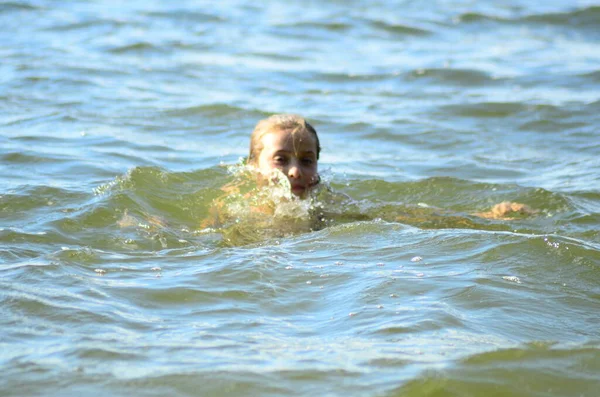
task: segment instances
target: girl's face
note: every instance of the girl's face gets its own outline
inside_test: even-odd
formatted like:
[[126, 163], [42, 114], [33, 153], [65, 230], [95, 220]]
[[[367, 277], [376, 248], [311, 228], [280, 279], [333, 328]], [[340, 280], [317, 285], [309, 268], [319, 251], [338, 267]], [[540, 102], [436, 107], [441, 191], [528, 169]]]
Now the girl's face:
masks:
[[264, 134], [261, 139], [262, 149], [258, 157], [257, 164], [260, 173], [268, 177], [272, 177], [275, 169], [279, 170], [288, 178], [291, 188], [291, 193], [303, 199], [313, 186], [319, 182], [319, 177], [317, 171], [317, 147], [316, 138], [309, 131], [299, 131], [294, 134], [290, 131], [275, 130]]

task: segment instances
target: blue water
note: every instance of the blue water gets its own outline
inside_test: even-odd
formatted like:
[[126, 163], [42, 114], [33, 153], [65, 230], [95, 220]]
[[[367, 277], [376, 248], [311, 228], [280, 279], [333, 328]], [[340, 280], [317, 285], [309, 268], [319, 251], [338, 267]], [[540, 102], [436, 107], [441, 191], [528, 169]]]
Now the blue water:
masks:
[[[597, 396], [600, 389], [600, 46], [600, 4], [596, 1], [350, 1], [182, 2], [36, 1], [0, 1], [0, 396], [374, 395], [383, 396]], [[324, 185], [340, 200], [323, 201], [328, 219], [324, 227], [282, 231], [245, 221], [210, 230], [201, 226], [223, 186], [236, 177], [232, 167], [247, 153], [250, 132], [259, 120], [279, 111], [302, 114], [317, 128], [323, 150], [319, 166]], [[527, 204], [536, 213], [503, 220], [474, 216], [505, 200]]]

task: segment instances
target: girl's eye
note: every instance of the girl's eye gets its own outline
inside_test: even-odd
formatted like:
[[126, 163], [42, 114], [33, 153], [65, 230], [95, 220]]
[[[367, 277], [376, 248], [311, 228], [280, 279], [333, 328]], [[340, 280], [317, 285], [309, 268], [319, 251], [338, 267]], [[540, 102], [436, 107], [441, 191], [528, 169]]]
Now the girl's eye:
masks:
[[273, 158], [275, 164], [279, 165], [283, 165], [287, 163], [287, 159], [285, 157], [281, 156], [277, 156]]
[[304, 158], [300, 161], [302, 161], [302, 164], [307, 165], [312, 165], [314, 163], [313, 159], [309, 158]]

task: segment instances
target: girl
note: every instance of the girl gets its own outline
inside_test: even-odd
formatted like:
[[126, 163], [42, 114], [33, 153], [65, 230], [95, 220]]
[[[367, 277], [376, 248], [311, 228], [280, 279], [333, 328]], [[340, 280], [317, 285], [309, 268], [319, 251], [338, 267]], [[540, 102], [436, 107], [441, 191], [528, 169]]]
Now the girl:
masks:
[[320, 181], [318, 173], [318, 161], [320, 153], [320, 145], [318, 136], [316, 131], [306, 120], [299, 116], [290, 114], [277, 114], [259, 122], [252, 133], [250, 143], [250, 152], [248, 158], [248, 164], [256, 168], [260, 185], [270, 182], [278, 181], [282, 176], [287, 178], [291, 193], [300, 198], [306, 198], [308, 194]]
[[[316, 130], [301, 116], [290, 114], [277, 114], [260, 121], [251, 134], [249, 155], [242, 173], [236, 174], [236, 180], [222, 189], [227, 194], [213, 202], [209, 218], [202, 223], [203, 227], [219, 227], [226, 240], [237, 245], [279, 235], [285, 235], [319, 229], [332, 223], [382, 218], [389, 221], [406, 223], [422, 227], [456, 227], [479, 228], [483, 226], [469, 218], [450, 214], [443, 210], [400, 205], [395, 205], [388, 211], [378, 207], [373, 215], [368, 209], [358, 207], [356, 202], [347, 196], [327, 189], [321, 189], [318, 165], [321, 148]], [[471, 214], [479, 218], [510, 219], [516, 215], [526, 215], [534, 213], [528, 206], [519, 203], [503, 202], [492, 207], [490, 211]]]
[[205, 228], [219, 228], [224, 237], [225, 241], [236, 245], [260, 240], [267, 237], [280, 236], [313, 230], [321, 227], [312, 196], [319, 185], [318, 162], [320, 151], [320, 144], [316, 130], [301, 116], [290, 114], [277, 114], [260, 121], [251, 134], [249, 155], [244, 166], [234, 176], [234, 181], [221, 188], [226, 194], [214, 201], [209, 211], [209, 216], [201, 225]]

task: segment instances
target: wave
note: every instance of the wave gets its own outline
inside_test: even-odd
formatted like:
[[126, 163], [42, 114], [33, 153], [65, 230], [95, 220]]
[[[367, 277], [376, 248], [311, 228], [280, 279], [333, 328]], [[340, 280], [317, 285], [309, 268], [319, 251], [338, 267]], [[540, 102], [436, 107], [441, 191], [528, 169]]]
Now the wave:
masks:
[[171, 117], [176, 117], [199, 116], [213, 118], [225, 116], [251, 116], [258, 119], [257, 117], [265, 117], [271, 113], [263, 111], [245, 108], [225, 103], [213, 103], [210, 104], [165, 110], [164, 113]]
[[488, 73], [480, 70], [472, 69], [448, 68], [423, 68], [410, 71], [406, 76], [407, 80], [432, 80], [431, 83], [438, 83], [465, 86], [471, 86], [497, 84], [502, 81], [499, 79], [494, 78]]
[[150, 18], [157, 18], [172, 21], [177, 21], [177, 23], [188, 23], [193, 24], [211, 22], [226, 22], [226, 20], [221, 16], [195, 9], [191, 9], [176, 9], [165, 11], [143, 11], [142, 14]]
[[[542, 235], [560, 230], [562, 235], [596, 241], [598, 236], [588, 232], [589, 224], [597, 220], [600, 213], [595, 196], [566, 195], [542, 189], [503, 184], [482, 183], [446, 177], [439, 177], [407, 182], [391, 182], [375, 179], [349, 180], [342, 184], [325, 179], [311, 200], [303, 201], [278, 198], [270, 194], [249, 199], [242, 194], [229, 196], [221, 189], [239, 178], [228, 167], [220, 166], [189, 172], [173, 172], [157, 167], [137, 167], [111, 181], [97, 186], [93, 192], [43, 187], [23, 187], [1, 197], [0, 205], [9, 226], [21, 227], [22, 214], [36, 214], [37, 222], [29, 225], [27, 231], [49, 233], [57, 238], [63, 236], [79, 245], [119, 251], [137, 249], [145, 251], [172, 249], [195, 249], [199, 246], [219, 244], [234, 245], [265, 242], [277, 237], [291, 236], [349, 223], [379, 221], [408, 225], [424, 229], [450, 229], [512, 231]], [[529, 216], [516, 213], [506, 219], [499, 220], [482, 218], [477, 214], [487, 212], [494, 205], [504, 201], [521, 202], [535, 210], [535, 214]], [[217, 225], [213, 224], [211, 212], [216, 202], [226, 203], [231, 214]], [[272, 219], [261, 213], [253, 214], [249, 204], [275, 206], [278, 216]], [[244, 191], [250, 192], [254, 184], [250, 183]]]
[[532, 15], [522, 18], [523, 21], [557, 25], [572, 27], [576, 28], [579, 27], [590, 27], [595, 28], [600, 25], [600, 6], [591, 6], [567, 12], [548, 13]]
[[126, 26], [132, 22], [127, 20], [127, 22], [116, 19], [91, 19], [89, 20], [79, 21], [70, 23], [62, 24], [58, 24], [47, 27], [46, 30], [52, 32], [69, 32], [79, 30], [85, 30], [90, 28], [105, 27], [110, 29], [114, 29]]
[[600, 24], [600, 6], [591, 6], [564, 12], [555, 12], [534, 14], [523, 16], [507, 17], [475, 12], [466, 12], [459, 15], [454, 19], [459, 23], [489, 23], [487, 22], [506, 24], [521, 24], [525, 23], [542, 24], [548, 24], [556, 26], [561, 26], [573, 28], [594, 28]]
[[445, 105], [440, 107], [442, 111], [447, 112], [456, 116], [480, 118], [503, 118], [516, 115], [529, 109], [529, 105], [521, 102], [480, 102], [482, 103], [454, 105]]
[[[549, 232], [546, 217], [556, 217], [555, 222], [579, 212], [572, 205], [569, 197], [542, 189], [474, 182], [452, 178], [430, 178], [413, 182], [388, 182], [376, 179], [348, 181], [345, 185], [326, 181], [311, 205], [319, 212], [324, 223], [319, 226], [300, 227], [300, 232], [351, 222], [381, 219], [426, 228], [458, 228], [507, 231], [516, 229], [540, 234]], [[213, 202], [224, 194], [221, 189], [235, 178], [224, 166], [187, 173], [172, 173], [156, 167], [138, 167], [95, 190], [105, 204], [114, 208], [122, 219], [113, 214], [111, 219], [124, 227], [131, 227], [145, 231], [166, 231], [172, 240], [178, 238], [180, 230], [184, 229], [193, 234], [202, 230], [201, 225], [209, 215]], [[538, 215], [534, 217], [519, 217], [511, 221], [497, 221], [478, 218], [474, 213], [485, 211], [501, 201], [515, 201], [524, 203], [536, 209]], [[228, 224], [221, 232], [237, 234], [234, 239], [249, 241], [252, 237], [268, 235], [269, 231], [257, 234], [257, 228], [264, 220], [259, 221], [252, 216], [240, 224], [240, 219], [246, 216], [247, 199], [236, 195], [228, 205], [238, 208], [235, 229], [227, 230]], [[218, 230], [207, 230], [209, 234]]]
[[395, 37], [400, 36], [428, 36], [432, 34], [430, 30], [407, 25], [403, 24], [398, 24], [381, 21], [371, 21], [370, 25], [377, 30], [386, 32], [394, 35]]
[[273, 24], [277, 27], [299, 28], [303, 30], [306, 29], [309, 31], [318, 30], [322, 30], [332, 32], [344, 32], [350, 30], [354, 28], [353, 24], [349, 22], [337, 21], [301, 21], [303, 22]]
[[585, 81], [589, 81], [593, 82], [598, 83], [600, 82], [600, 70], [596, 70], [596, 71], [591, 72], [578, 75], [578, 77], [582, 78]]
[[154, 44], [154, 43], [139, 41], [141, 42], [136, 42], [119, 46], [113, 47], [108, 50], [110, 53], [117, 54], [139, 53], [142, 52], [162, 52], [167, 50], [162, 47]]
[[43, 9], [42, 7], [34, 5], [35, 4], [27, 3], [22, 1], [20, 2], [16, 2], [7, 1], [0, 3], [0, 14], [5, 13], [19, 11], [31, 11]]
[[435, 396], [451, 394], [456, 395], [509, 395], [513, 396], [548, 395], [587, 395], [595, 393], [598, 383], [596, 373], [600, 371], [599, 348], [593, 345], [588, 346], [582, 345], [571, 347], [563, 347], [544, 342], [525, 345], [518, 347], [471, 355], [466, 358], [453, 367], [443, 371], [431, 370], [411, 380], [401, 387], [384, 395], [389, 396]]

